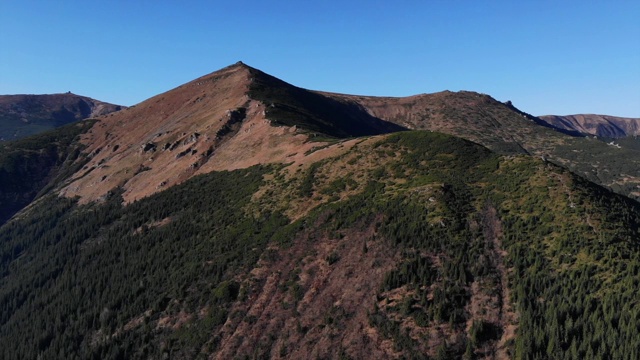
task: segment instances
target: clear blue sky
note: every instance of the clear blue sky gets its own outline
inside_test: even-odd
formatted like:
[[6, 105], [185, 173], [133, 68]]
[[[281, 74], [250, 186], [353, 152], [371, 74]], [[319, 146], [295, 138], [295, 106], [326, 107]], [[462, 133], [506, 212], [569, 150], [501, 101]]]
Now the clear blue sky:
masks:
[[291, 1], [168, 1], [158, 0], [64, 1], [0, 0], [0, 94], [72, 92], [123, 105], [131, 105], [240, 60], [295, 85], [307, 88], [354, 94], [400, 96], [449, 90], [471, 90], [489, 94], [501, 101], [511, 100], [521, 110], [537, 115], [552, 114], [595, 113], [640, 118], [640, 1], [557, 0], [461, 1], [432, 0], [412, 1]]

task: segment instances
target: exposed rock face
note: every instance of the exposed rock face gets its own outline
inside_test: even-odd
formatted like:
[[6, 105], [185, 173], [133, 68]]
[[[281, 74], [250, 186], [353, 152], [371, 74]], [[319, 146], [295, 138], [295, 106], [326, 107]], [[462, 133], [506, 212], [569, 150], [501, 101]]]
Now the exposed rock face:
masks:
[[62, 94], [38, 95], [0, 95], [0, 140], [14, 140], [55, 128], [72, 122], [104, 115], [120, 110], [126, 107], [107, 103], [70, 93]]
[[[154, 152], [156, 149], [156, 144], [149, 142], [151, 143], [147, 143], [141, 146], [142, 151], [145, 152]], [[114, 147], [115, 149], [115, 146]]]
[[551, 125], [559, 129], [575, 131], [587, 135], [593, 135], [606, 138], [620, 138], [630, 136], [636, 136], [640, 134], [640, 118], [627, 118], [604, 115], [584, 114], [579, 114], [575, 115], [568, 115], [564, 116], [550, 115], [540, 116], [539, 118]]

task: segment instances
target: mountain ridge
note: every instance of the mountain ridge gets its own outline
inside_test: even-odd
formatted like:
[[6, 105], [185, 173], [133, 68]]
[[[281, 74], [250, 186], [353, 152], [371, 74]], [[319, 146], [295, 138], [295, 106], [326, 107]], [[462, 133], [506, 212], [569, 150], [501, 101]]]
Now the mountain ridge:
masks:
[[[230, 170], [261, 164], [294, 162], [301, 165], [318, 157], [345, 151], [339, 139], [401, 131], [408, 129], [438, 131], [466, 138], [504, 154], [531, 154], [570, 167], [589, 179], [631, 196], [640, 196], [634, 189], [640, 182], [640, 175], [629, 170], [640, 164], [634, 144], [617, 152], [627, 152], [622, 163], [604, 160], [616, 150], [604, 143], [588, 142], [581, 133], [555, 127], [514, 107], [511, 102], [501, 103], [488, 95], [467, 91], [453, 92], [447, 91], [403, 97], [376, 97], [333, 93], [303, 89], [285, 82], [241, 62], [237, 62], [160, 94], [122, 111], [99, 117], [90, 130], [81, 135], [80, 142], [84, 148], [82, 168], [58, 186], [60, 193], [71, 197], [80, 196], [82, 202], [100, 200], [116, 187], [124, 189], [124, 200], [130, 202], [180, 183], [193, 176], [213, 171]], [[587, 160], [592, 156], [598, 159], [595, 164]]]
[[619, 138], [640, 135], [640, 118], [629, 118], [606, 115], [588, 114], [577, 114], [573, 115], [549, 115], [539, 116], [540, 119], [555, 127], [566, 130], [575, 131], [585, 135], [594, 135], [603, 138]]
[[[364, 111], [347, 104], [317, 95], [274, 78], [242, 63], [236, 63], [153, 97], [117, 114], [99, 119], [92, 134], [84, 134], [82, 141], [86, 146], [91, 158], [82, 173], [77, 173], [69, 185], [62, 192], [69, 197], [78, 195], [94, 200], [104, 195], [114, 187], [123, 187], [125, 200], [131, 201], [183, 181], [194, 175], [216, 170], [232, 169], [270, 162], [285, 162], [326, 143], [314, 140], [316, 136], [341, 137], [367, 135], [403, 130], [400, 126], [372, 117]], [[329, 114], [343, 114], [344, 119], [331, 118]], [[260, 92], [268, 87], [268, 95]]]
[[84, 119], [105, 115], [127, 107], [112, 104], [68, 92], [66, 93], [37, 95], [33, 94], [0, 95], [0, 141], [15, 140]]
[[403, 97], [376, 97], [333, 93], [302, 89], [240, 62], [224, 68], [202, 76], [119, 112], [100, 117], [90, 130], [81, 135], [80, 141], [86, 149], [86, 164], [63, 184], [57, 184], [65, 196], [80, 196], [83, 202], [99, 200], [115, 188], [124, 188], [124, 200], [130, 202], [180, 183], [193, 176], [213, 171], [237, 169], [263, 163], [304, 163], [312, 158], [345, 151], [335, 143], [345, 138], [417, 129], [442, 132], [466, 138], [504, 154], [532, 154], [568, 166], [590, 179], [635, 197], [634, 185], [640, 185], [640, 175], [629, 171], [638, 162], [635, 156], [625, 156], [626, 165], [598, 160], [595, 164], [587, 163], [588, 156], [598, 156], [615, 150], [602, 143], [586, 143], [582, 134], [557, 128], [516, 108], [509, 102], [503, 103], [487, 95], [468, 91], [453, 92], [447, 91]]
[[153, 97], [127, 109], [0, 146], [0, 201], [13, 204], [9, 220], [0, 225], [0, 358], [23, 359], [314, 358], [449, 359], [636, 358], [640, 337], [637, 286], [640, 282], [640, 204], [581, 177], [588, 174], [604, 185], [619, 181], [632, 193], [639, 150], [632, 145], [613, 146], [592, 137], [572, 136], [490, 96], [471, 92], [423, 94], [402, 99], [325, 93], [299, 88], [238, 62]]

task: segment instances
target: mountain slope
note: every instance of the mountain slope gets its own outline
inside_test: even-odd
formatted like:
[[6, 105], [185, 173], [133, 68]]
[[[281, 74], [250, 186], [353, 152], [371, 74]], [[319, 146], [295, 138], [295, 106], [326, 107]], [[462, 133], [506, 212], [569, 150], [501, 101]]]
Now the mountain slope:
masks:
[[9, 219], [38, 197], [45, 194], [58, 186], [86, 162], [86, 155], [82, 152], [84, 148], [78, 141], [79, 134], [88, 131], [93, 124], [92, 120], [63, 126], [54, 130], [11, 142], [0, 143], [0, 225], [5, 223]]
[[360, 140], [348, 147], [342, 141], [328, 147], [337, 150], [319, 161], [266, 166], [202, 175], [126, 206], [117, 191], [100, 203], [80, 205], [69, 199], [44, 198], [21, 217], [0, 228], [2, 267], [0, 339], [3, 358], [139, 358], [186, 357], [351, 358], [463, 358], [633, 358], [637, 349], [639, 312], [635, 295], [640, 255], [637, 242], [640, 214], [638, 204], [585, 181], [552, 164], [526, 156], [498, 156], [487, 149], [464, 140], [431, 132], [405, 132]]
[[[553, 131], [540, 126], [539, 120], [527, 114], [521, 112], [510, 105], [499, 102], [487, 95], [467, 91], [455, 92], [445, 91], [439, 93], [419, 95], [401, 98], [352, 96], [353, 95], [328, 94], [337, 98], [350, 99], [357, 102], [375, 116], [401, 125], [410, 129], [438, 131], [463, 137], [482, 144], [496, 151], [508, 153], [525, 153], [532, 150], [533, 133], [541, 134], [552, 141], [560, 135]], [[535, 143], [540, 147], [539, 151], [544, 151], [544, 143]]]
[[419, 95], [402, 98], [372, 97], [324, 93], [328, 96], [357, 102], [375, 117], [395, 123], [410, 129], [438, 131], [468, 139], [488, 147], [495, 151], [506, 154], [514, 154], [525, 153], [541, 157], [566, 167], [586, 178], [628, 196], [638, 199], [640, 194], [637, 190], [640, 186], [640, 148], [633, 139], [611, 143], [587, 137], [579, 130], [571, 127], [557, 128], [547, 122], [518, 110], [510, 102], [502, 103], [486, 95], [467, 91], [455, 92], [444, 91], [440, 93]]
[[292, 86], [241, 63], [237, 63], [145, 101], [133, 107], [98, 120], [91, 131], [83, 136], [82, 143], [87, 145], [91, 159], [84, 169], [74, 175], [71, 182], [62, 192], [67, 196], [80, 196], [86, 201], [98, 199], [115, 187], [124, 188], [124, 201], [132, 201], [184, 181], [195, 175], [217, 170], [242, 168], [262, 163], [277, 163], [291, 161], [314, 148], [326, 145], [327, 137], [344, 137], [379, 134], [404, 129], [399, 126], [373, 117], [351, 102], [339, 101]]
[[584, 114], [570, 115], [562, 116], [552, 115], [540, 116], [539, 118], [551, 125], [560, 129], [575, 131], [587, 135], [593, 135], [604, 138], [621, 138], [629, 136], [636, 136], [640, 134], [640, 119], [636, 118], [627, 118], [604, 115]]
[[367, 97], [311, 91], [293, 86], [242, 63], [237, 63], [145, 101], [136, 106], [102, 118], [82, 139], [90, 158], [85, 168], [75, 174], [61, 192], [67, 196], [80, 196], [84, 202], [100, 199], [115, 187], [124, 188], [124, 201], [133, 201], [182, 182], [195, 175], [217, 170], [242, 168], [262, 163], [283, 163], [302, 160], [307, 152], [325, 147], [337, 138], [379, 134], [408, 129], [420, 129], [443, 132], [469, 139], [502, 153], [529, 153], [569, 167], [583, 176], [629, 196], [637, 196], [636, 187], [640, 185], [640, 174], [635, 171], [640, 163], [636, 148], [626, 148], [621, 152], [603, 143], [595, 143], [568, 131], [555, 129], [545, 122], [518, 110], [509, 103], [502, 103], [486, 95], [468, 92], [426, 94], [403, 98]]
[[[638, 159], [631, 144], [621, 149], [597, 140], [558, 132], [509, 104], [472, 92], [442, 93], [404, 98], [384, 98], [322, 93], [294, 87], [239, 62], [116, 113], [64, 127], [39, 136], [5, 144], [0, 149], [0, 179], [9, 191], [1, 196], [27, 206], [0, 227], [0, 350], [2, 359], [245, 358], [519, 358], [637, 359], [640, 313], [636, 293], [640, 271], [640, 205], [553, 164], [562, 162], [604, 182], [635, 177], [621, 171]], [[469, 140], [442, 134], [435, 130], [466, 136]], [[416, 127], [427, 131], [398, 131]]]
[[256, 69], [249, 68], [253, 77], [251, 82], [249, 96], [253, 99], [263, 102], [267, 107], [265, 116], [273, 121], [275, 125], [300, 126], [308, 131], [316, 132], [322, 135], [326, 135], [340, 138], [373, 135], [405, 130], [405, 128], [394, 123], [382, 120], [369, 114], [363, 106], [356, 101], [345, 97], [334, 97], [327, 94], [311, 91], [293, 86]]
[[122, 106], [107, 103], [70, 93], [63, 94], [37, 95], [0, 95], [0, 141], [13, 140], [22, 138], [49, 130], [76, 121], [108, 114], [122, 109]]

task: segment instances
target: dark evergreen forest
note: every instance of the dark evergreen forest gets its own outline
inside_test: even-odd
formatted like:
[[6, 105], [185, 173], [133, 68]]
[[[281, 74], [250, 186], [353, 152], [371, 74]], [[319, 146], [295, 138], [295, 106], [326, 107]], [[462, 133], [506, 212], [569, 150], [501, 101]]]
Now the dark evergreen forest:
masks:
[[[247, 299], [242, 280], [267, 252], [267, 246], [287, 247], [302, 233], [327, 232], [338, 237], [347, 230], [374, 225], [376, 238], [391, 246], [401, 259], [378, 286], [377, 298], [383, 303], [393, 289], [405, 289], [403, 301], [370, 309], [369, 322], [407, 358], [426, 358], [425, 343], [407, 333], [399, 319], [409, 317], [421, 329], [443, 323], [461, 335], [436, 349], [436, 358], [475, 358], [490, 343], [499, 341], [507, 325], [477, 318], [466, 332], [473, 283], [486, 284], [484, 291], [499, 298], [504, 274], [517, 317], [517, 335], [507, 343], [511, 357], [519, 359], [638, 359], [640, 346], [640, 307], [638, 300], [640, 260], [639, 238], [640, 208], [637, 203], [585, 180], [556, 165], [524, 155], [501, 157], [480, 146], [458, 138], [427, 132], [403, 132], [386, 137], [369, 148], [355, 149], [343, 156], [354, 156], [347, 170], [337, 172], [339, 159], [328, 159], [283, 179], [284, 166], [256, 166], [249, 169], [203, 175], [131, 204], [123, 205], [119, 189], [114, 189], [104, 201], [87, 205], [51, 194], [40, 197], [36, 203], [0, 228], [0, 349], [3, 359], [75, 359], [206, 358], [219, 347], [221, 325], [228, 321], [233, 304]], [[318, 200], [316, 206], [294, 222], [285, 215], [285, 207], [296, 202]], [[267, 185], [272, 190], [257, 203], [253, 194]], [[367, 173], [365, 177], [351, 176], [358, 171]], [[340, 261], [338, 257], [327, 257], [329, 263]]]

